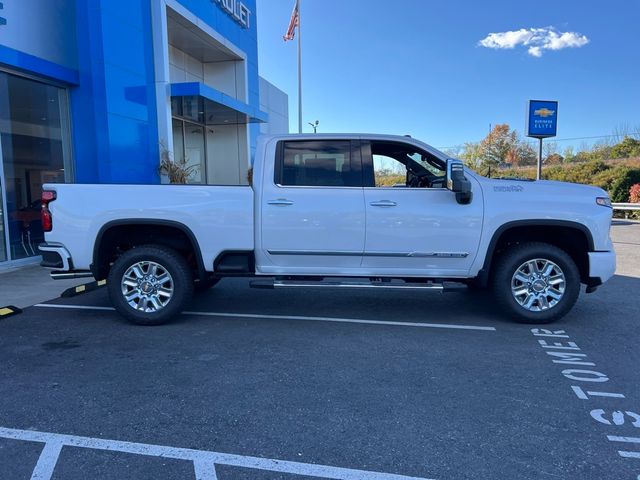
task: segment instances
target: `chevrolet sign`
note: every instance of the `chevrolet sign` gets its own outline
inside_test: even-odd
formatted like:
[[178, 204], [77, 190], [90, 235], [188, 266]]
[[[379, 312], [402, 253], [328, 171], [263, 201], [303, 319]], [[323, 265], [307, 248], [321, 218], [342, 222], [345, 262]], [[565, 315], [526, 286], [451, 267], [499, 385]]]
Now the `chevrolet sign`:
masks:
[[244, 3], [239, 0], [211, 0], [212, 3], [216, 3], [221, 8], [238, 23], [243, 27], [247, 29], [250, 28], [250, 18], [251, 12]]
[[557, 128], [557, 123], [558, 101], [548, 101], [530, 100], [528, 103], [527, 113], [526, 132], [527, 136], [537, 138], [544, 138], [556, 136]]
[[555, 112], [554, 110], [550, 110], [546, 108], [542, 108], [534, 111], [534, 115], [537, 116], [545, 117], [552, 116]]

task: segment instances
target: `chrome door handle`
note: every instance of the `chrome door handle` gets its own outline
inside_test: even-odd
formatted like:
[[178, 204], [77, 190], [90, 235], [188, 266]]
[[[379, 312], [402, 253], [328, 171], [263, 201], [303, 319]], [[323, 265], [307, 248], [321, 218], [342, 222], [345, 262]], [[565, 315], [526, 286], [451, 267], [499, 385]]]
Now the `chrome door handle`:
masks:
[[380, 207], [392, 207], [397, 206], [397, 203], [392, 201], [386, 200], [380, 200], [382, 201], [371, 202], [370, 204], [371, 206]]
[[269, 205], [282, 206], [289, 206], [294, 204], [295, 203], [286, 199], [278, 199], [276, 200], [271, 200], [267, 202]]

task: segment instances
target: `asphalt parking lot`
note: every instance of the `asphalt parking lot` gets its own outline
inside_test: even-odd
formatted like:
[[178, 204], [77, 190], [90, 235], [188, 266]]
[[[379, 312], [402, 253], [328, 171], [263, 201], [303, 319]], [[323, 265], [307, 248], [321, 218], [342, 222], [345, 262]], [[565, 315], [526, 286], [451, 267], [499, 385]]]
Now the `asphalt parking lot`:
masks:
[[149, 328], [128, 325], [110, 309], [105, 288], [71, 298], [52, 300], [0, 321], [0, 479], [292, 479], [315, 478], [374, 479], [640, 479], [640, 328], [640, 224], [619, 224], [613, 229], [621, 264], [617, 276], [592, 295], [583, 294], [571, 314], [551, 326], [516, 325], [495, 312], [490, 296], [480, 293], [417, 294], [413, 292], [354, 290], [250, 290], [246, 279], [228, 279], [195, 299], [190, 310], [171, 325]]

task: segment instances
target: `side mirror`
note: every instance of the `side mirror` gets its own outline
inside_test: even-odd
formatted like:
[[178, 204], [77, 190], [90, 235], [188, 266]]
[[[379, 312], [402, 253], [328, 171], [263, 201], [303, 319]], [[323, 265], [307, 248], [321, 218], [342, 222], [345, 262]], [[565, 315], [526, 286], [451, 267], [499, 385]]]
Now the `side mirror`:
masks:
[[464, 165], [460, 160], [447, 159], [447, 189], [455, 193], [456, 197], [456, 201], [460, 204], [469, 204], [472, 199], [471, 182], [464, 176]]

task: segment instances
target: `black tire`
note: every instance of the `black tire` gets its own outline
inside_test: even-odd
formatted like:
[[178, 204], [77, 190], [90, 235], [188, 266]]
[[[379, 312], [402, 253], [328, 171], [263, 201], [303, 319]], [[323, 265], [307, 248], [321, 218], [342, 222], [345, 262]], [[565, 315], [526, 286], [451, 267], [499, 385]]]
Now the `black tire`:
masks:
[[197, 294], [202, 293], [215, 286], [220, 280], [220, 278], [208, 277], [204, 280], [200, 279], [194, 281], [194, 292]]
[[[118, 258], [110, 270], [107, 283], [108, 290], [111, 301], [116, 311], [132, 323], [139, 325], [152, 326], [164, 324], [181, 311], [192, 298], [194, 285], [192, 272], [186, 260], [177, 252], [164, 246], [146, 245], [128, 250]], [[141, 263], [145, 266], [145, 261], [159, 266], [156, 271], [162, 272], [158, 279], [162, 280], [164, 272], [168, 273], [170, 277], [164, 284], [157, 283], [159, 289], [166, 291], [171, 287], [172, 291], [171, 295], [155, 296], [165, 303], [154, 311], [145, 311], [132, 307], [126, 299], [124, 289], [130, 288], [132, 294], [135, 288], [122, 285], [125, 274], [134, 266]], [[153, 310], [155, 308], [150, 300], [142, 299], [138, 296], [141, 307]], [[142, 288], [153, 288], [153, 286], [143, 284]]]
[[[580, 291], [580, 276], [578, 268], [572, 258], [563, 250], [553, 245], [540, 242], [529, 242], [509, 247], [496, 261], [492, 270], [492, 287], [496, 301], [506, 314], [520, 323], [535, 324], [543, 324], [550, 323], [562, 317], [568, 313], [577, 301]], [[549, 290], [544, 290], [546, 283], [544, 278], [540, 284], [535, 281], [531, 284], [523, 282], [519, 279], [513, 279], [517, 271], [526, 263], [537, 259], [553, 263], [559, 268], [564, 276], [564, 292], [559, 300], [546, 295]], [[512, 280], [517, 290], [531, 292], [519, 295], [525, 305], [531, 296], [539, 298], [534, 301], [530, 308], [523, 306], [516, 298], [516, 294], [512, 292]], [[555, 285], [549, 294], [557, 295], [560, 290]], [[545, 263], [537, 262], [536, 269]], [[529, 272], [533, 269], [525, 267]], [[527, 277], [528, 273], [520, 275]], [[544, 289], [538, 292], [537, 288]]]

